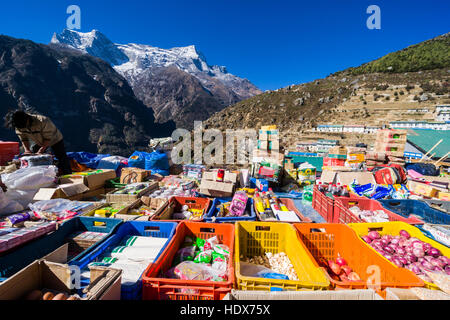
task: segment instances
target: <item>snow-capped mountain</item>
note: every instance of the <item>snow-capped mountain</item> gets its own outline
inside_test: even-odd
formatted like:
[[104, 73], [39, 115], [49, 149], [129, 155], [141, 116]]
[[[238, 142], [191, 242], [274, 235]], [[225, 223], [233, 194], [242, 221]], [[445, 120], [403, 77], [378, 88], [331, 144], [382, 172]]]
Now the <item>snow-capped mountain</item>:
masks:
[[[65, 29], [62, 33], [53, 35], [51, 43], [56, 44], [61, 44], [105, 60], [113, 66], [115, 70], [126, 78], [136, 92], [147, 92], [146, 96], [140, 97], [143, 101], [154, 100], [148, 99], [148, 95], [158, 95], [156, 91], [142, 90], [135, 90], [139, 87], [146, 86], [142, 79], [149, 80], [149, 74], [156, 74], [161, 75], [161, 71], [169, 67], [175, 67], [200, 81], [201, 85], [208, 94], [215, 96], [218, 104], [214, 109], [218, 111], [227, 106], [261, 93], [261, 91], [249, 81], [229, 73], [225, 66], [210, 66], [205, 57], [195, 46], [179, 47], [168, 49], [164, 49], [142, 44], [114, 44], [107, 37], [97, 30], [86, 33]], [[201, 106], [197, 111], [199, 115], [198, 120], [204, 120], [210, 115], [210, 111], [203, 115]], [[156, 116], [159, 108], [153, 104], [149, 106], [155, 109]], [[169, 119], [157, 117], [158, 121], [164, 122]], [[156, 68], [158, 72], [147, 71]], [[153, 87], [156, 79], [152, 79]], [[170, 71], [172, 79], [174, 73]], [[207, 110], [211, 110], [210, 105]]]

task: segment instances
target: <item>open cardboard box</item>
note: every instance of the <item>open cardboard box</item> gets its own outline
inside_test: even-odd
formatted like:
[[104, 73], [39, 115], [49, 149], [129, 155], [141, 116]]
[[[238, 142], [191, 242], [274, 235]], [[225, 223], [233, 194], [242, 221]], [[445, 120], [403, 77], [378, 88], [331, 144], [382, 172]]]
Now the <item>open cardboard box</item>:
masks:
[[237, 181], [237, 174], [225, 170], [224, 182], [216, 182], [217, 170], [206, 172], [205, 172], [204, 171], [200, 186], [200, 193], [208, 196], [215, 197], [231, 197], [235, 188]]
[[100, 188], [104, 188], [105, 182], [108, 180], [116, 178], [116, 174], [115, 170], [110, 169], [106, 169], [99, 173], [94, 174], [87, 176], [76, 175], [72, 175], [67, 178], [60, 178], [60, 184], [73, 183], [82, 183], [86, 186], [91, 190], [95, 190]]
[[[67, 258], [68, 245], [65, 244], [42, 259], [35, 261], [0, 284], [0, 300], [21, 300], [27, 294], [33, 290], [41, 290], [45, 289], [72, 295], [73, 280], [71, 276], [72, 272], [70, 268], [65, 262]], [[120, 300], [122, 270], [102, 267], [90, 267], [90, 285], [85, 289], [87, 295], [81, 300]]]
[[67, 183], [58, 186], [55, 188], [41, 188], [36, 194], [33, 199], [34, 201], [38, 201], [56, 199], [68, 199], [73, 200], [73, 198], [78, 196], [91, 190], [85, 184], [81, 183]]

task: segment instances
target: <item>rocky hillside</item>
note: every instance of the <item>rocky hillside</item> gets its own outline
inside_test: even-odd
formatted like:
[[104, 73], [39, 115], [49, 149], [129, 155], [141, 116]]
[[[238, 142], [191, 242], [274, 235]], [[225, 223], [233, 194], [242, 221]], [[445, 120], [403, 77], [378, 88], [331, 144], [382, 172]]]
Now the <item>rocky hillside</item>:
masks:
[[[127, 81], [104, 61], [88, 55], [83, 55], [76, 51], [54, 46], [48, 46], [0, 35], [0, 115], [2, 119], [9, 109], [22, 108], [49, 116], [63, 133], [68, 151], [85, 151], [117, 154], [127, 156], [136, 148], [146, 149], [149, 137], [160, 137], [169, 135], [176, 126], [173, 122], [162, 125], [156, 124], [153, 112], [137, 99]], [[17, 140], [15, 133], [2, 127], [0, 131], [1, 140]]]
[[229, 73], [226, 67], [208, 64], [204, 55], [193, 46], [164, 49], [142, 44], [114, 44], [107, 37], [97, 30], [85, 33], [65, 29], [62, 33], [53, 35], [51, 43], [63, 45], [100, 58], [111, 64], [115, 70], [126, 78], [138, 97], [149, 107], [155, 111], [156, 120], [161, 123], [171, 120], [175, 121], [178, 127], [192, 129], [194, 120], [205, 120], [215, 112], [235, 103], [261, 93], [261, 91], [249, 81]]
[[[428, 118], [433, 119], [434, 105], [442, 103], [450, 103], [450, 56], [449, 34], [448, 34], [395, 53], [357, 68], [351, 68], [311, 82], [264, 93], [233, 105], [217, 113], [204, 123], [209, 128], [218, 128], [223, 130], [231, 128], [257, 128], [265, 124], [276, 124], [283, 131], [282, 140], [285, 146], [292, 145], [297, 141], [306, 137], [317, 138], [331, 138], [311, 133], [311, 128], [320, 123], [372, 124], [377, 125], [388, 124], [389, 121]], [[429, 107], [431, 112], [427, 115], [413, 116], [406, 109]], [[342, 135], [333, 138], [346, 138]], [[417, 70], [418, 64], [421, 69]]]

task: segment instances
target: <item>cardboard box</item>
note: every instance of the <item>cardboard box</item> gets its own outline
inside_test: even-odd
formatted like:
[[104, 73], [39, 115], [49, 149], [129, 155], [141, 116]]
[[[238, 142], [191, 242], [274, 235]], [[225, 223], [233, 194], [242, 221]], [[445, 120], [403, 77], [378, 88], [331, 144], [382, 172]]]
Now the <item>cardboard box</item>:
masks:
[[150, 176], [151, 176], [151, 171], [138, 168], [132, 168], [128, 167], [130, 168], [123, 168], [121, 172], [120, 181], [121, 184], [129, 184], [143, 182]]
[[408, 180], [407, 185], [407, 186], [413, 193], [427, 197], [432, 198], [436, 196], [438, 192], [438, 190], [434, 187], [427, 184], [418, 182], [416, 181]]
[[361, 185], [370, 184], [368, 183], [375, 184], [376, 182], [374, 176], [371, 172], [338, 172], [336, 175], [335, 179], [335, 183], [341, 183], [341, 185], [346, 185], [348, 186], [352, 184], [356, 178], [357, 184]]
[[202, 194], [213, 197], [232, 197], [237, 181], [237, 174], [225, 170], [224, 182], [216, 182], [217, 174], [217, 170], [213, 170], [215, 171], [210, 171], [204, 172], [199, 189]]
[[116, 174], [115, 170], [106, 169], [99, 173], [93, 174], [88, 176], [76, 175], [76, 174], [60, 179], [60, 184], [71, 183], [80, 183], [80, 181], [86, 185], [90, 190], [95, 190], [104, 187], [106, 181], [112, 179], [116, 178]]
[[69, 199], [73, 197], [77, 196], [89, 191], [89, 188], [84, 184], [79, 182], [77, 183], [69, 183], [60, 185], [55, 188], [41, 188], [36, 194], [33, 199], [34, 201], [38, 201], [56, 199]]
[[439, 191], [438, 194], [438, 198], [439, 200], [450, 201], [450, 192], [445, 192]]
[[394, 288], [386, 288], [385, 292], [386, 294], [386, 300], [420, 300], [417, 295], [414, 294], [410, 289]]
[[110, 203], [131, 203], [141, 198], [141, 197], [149, 194], [155, 190], [159, 188], [159, 183], [155, 181], [156, 182], [149, 182], [147, 183], [147, 187], [141, 190], [140, 190], [138, 194], [113, 194], [117, 191], [122, 189], [124, 188], [120, 188], [106, 194], [106, 201]]
[[[0, 284], [0, 300], [21, 300], [27, 294], [33, 290], [40, 290], [45, 289], [65, 293], [70, 295], [73, 284], [70, 267], [65, 264], [52, 262], [41, 259], [34, 262]], [[122, 270], [100, 267], [90, 267], [91, 273], [90, 285], [86, 288], [87, 292], [87, 296], [82, 300], [120, 300]]]
[[347, 151], [345, 147], [341, 146], [333, 146], [335, 147], [331, 147], [328, 151], [329, 154], [344, 155], [348, 154], [347, 153]]
[[383, 298], [371, 289], [358, 289], [354, 290], [347, 290], [325, 291], [283, 291], [279, 292], [261, 291], [245, 291], [233, 290], [225, 296], [223, 300], [255, 300], [253, 301], [266, 300], [270, 301], [277, 300], [383, 300]]
[[254, 163], [265, 162], [263, 161], [272, 162], [281, 165], [283, 164], [284, 156], [284, 154], [277, 151], [269, 151], [271, 152], [256, 149], [253, 151], [252, 158], [252, 162]]
[[323, 171], [321, 177], [319, 181], [323, 183], [324, 184], [332, 184], [334, 181], [337, 174], [338, 173], [334, 171], [330, 171], [326, 170], [328, 171]]

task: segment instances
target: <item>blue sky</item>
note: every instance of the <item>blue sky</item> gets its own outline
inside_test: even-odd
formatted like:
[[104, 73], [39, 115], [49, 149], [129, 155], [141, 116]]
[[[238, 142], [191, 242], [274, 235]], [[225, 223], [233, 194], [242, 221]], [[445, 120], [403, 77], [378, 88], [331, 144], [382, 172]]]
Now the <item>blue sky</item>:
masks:
[[[0, 9], [0, 33], [19, 38], [24, 38], [43, 43], [48, 43], [53, 33], [62, 31], [66, 25], [66, 8], [72, 4], [80, 5], [82, 14], [81, 31], [86, 32], [96, 28], [116, 43], [141, 43], [166, 48], [194, 44], [207, 58], [209, 64], [225, 65], [231, 73], [247, 78], [263, 90], [280, 88], [288, 85], [301, 83], [324, 77], [333, 72], [370, 61], [386, 54], [450, 31], [450, 1], [446, 0], [317, 0], [313, 1], [289, 0], [194, 0], [130, 0], [126, 1], [112, 0], [49, 0], [35, 1], [16, 0], [2, 2]], [[367, 7], [373, 4], [381, 7], [381, 30], [370, 30], [366, 28]]]

